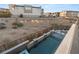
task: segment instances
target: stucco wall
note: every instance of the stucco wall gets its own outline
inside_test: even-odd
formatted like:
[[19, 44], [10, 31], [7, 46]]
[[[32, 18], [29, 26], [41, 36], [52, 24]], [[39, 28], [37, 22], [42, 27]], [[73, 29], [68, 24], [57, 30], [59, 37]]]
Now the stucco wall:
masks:
[[71, 49], [70, 53], [73, 54], [79, 54], [79, 33], [78, 26], [76, 26], [76, 30], [75, 31], [73, 40]]
[[[25, 8], [24, 7], [15, 7], [15, 9], [14, 10], [12, 10], [12, 7], [10, 6], [10, 11], [12, 14], [15, 17], [15, 16], [19, 16], [20, 14], [23, 14], [24, 15], [24, 17], [37, 17], [42, 15], [43, 10], [41, 8], [32, 8], [31, 6], [30, 8], [32, 8], [32, 12], [29, 13], [29, 12], [26, 12], [26, 13], [24, 11]], [[26, 7], [27, 8], [27, 7]]]
[[79, 12], [75, 11], [63, 11], [65, 12], [60, 12], [60, 16], [67, 17], [78, 17]]
[[[73, 24], [68, 32], [63, 40], [58, 48], [55, 53], [58, 54], [67, 54], [71, 53], [72, 50], [73, 53], [77, 53], [77, 52], [75, 52], [79, 50], [78, 47], [79, 42], [78, 44], [77, 39], [78, 37], [75, 36], [78, 35], [77, 32], [78, 31], [77, 28], [77, 24]], [[76, 41], [75, 42], [75, 40], [76, 40]], [[74, 49], [73, 50], [73, 48], [74, 48]], [[79, 52], [78, 52], [78, 53], [79, 53]]]

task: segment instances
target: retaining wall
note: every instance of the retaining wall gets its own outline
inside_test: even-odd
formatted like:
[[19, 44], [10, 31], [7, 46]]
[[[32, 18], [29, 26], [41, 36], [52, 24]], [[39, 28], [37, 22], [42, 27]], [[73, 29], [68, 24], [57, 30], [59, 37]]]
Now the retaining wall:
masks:
[[41, 36], [37, 38], [33, 39], [34, 40], [30, 42], [27, 46], [28, 50], [29, 49], [38, 43], [43, 40], [51, 34], [54, 30], [50, 30], [49, 32], [45, 33]]
[[7, 50], [6, 50], [0, 54], [13, 54], [18, 53], [24, 49], [25, 47], [26, 49], [26, 46], [29, 41], [28, 40], [26, 41], [21, 43]]
[[77, 23], [76, 23], [72, 25], [65, 37], [56, 51], [55, 54], [66, 54], [75, 53], [79, 53], [79, 40], [77, 34], [78, 36], [78, 28]]

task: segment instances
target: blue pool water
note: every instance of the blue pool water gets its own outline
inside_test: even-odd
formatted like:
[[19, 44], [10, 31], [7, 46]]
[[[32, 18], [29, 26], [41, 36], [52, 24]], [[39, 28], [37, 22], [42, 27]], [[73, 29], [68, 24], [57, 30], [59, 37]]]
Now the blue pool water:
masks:
[[[29, 51], [30, 54], [51, 54], [51, 53], [55, 53], [56, 50], [64, 37], [65, 35], [59, 34], [58, 33], [54, 33], [50, 35], [38, 44], [37, 44], [33, 47]], [[57, 34], [56, 36], [54, 35], [53, 34]], [[59, 36], [58, 36], [59, 35]], [[57, 37], [56, 37], [57, 36]]]

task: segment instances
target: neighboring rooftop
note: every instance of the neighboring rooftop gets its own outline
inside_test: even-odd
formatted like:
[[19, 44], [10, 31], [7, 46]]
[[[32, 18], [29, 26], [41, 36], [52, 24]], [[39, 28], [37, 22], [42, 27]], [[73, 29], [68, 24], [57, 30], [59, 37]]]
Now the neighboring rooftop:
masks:
[[79, 12], [79, 11], [69, 10], [65, 10], [63, 11], [61, 12]]
[[27, 5], [15, 5], [13, 6], [20, 7], [28, 7], [37, 8], [41, 8], [41, 6], [37, 6]]

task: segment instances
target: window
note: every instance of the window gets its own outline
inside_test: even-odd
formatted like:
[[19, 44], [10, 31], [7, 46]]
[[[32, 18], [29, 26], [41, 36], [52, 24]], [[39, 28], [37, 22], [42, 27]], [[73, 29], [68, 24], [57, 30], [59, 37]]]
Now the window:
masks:
[[27, 13], [32, 13], [32, 7], [31, 6], [27, 6], [24, 8], [24, 12]]

